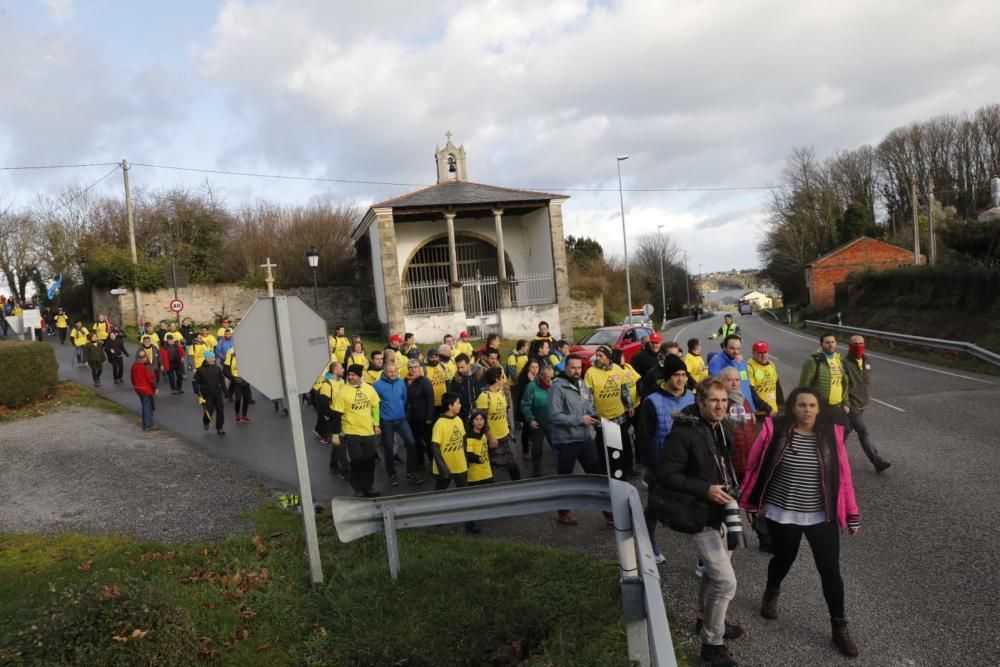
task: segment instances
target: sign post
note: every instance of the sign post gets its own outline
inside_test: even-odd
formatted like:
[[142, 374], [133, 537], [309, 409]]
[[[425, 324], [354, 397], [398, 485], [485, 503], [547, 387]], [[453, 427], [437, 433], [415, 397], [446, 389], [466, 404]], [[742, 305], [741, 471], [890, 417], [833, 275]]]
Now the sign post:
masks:
[[176, 298], [171, 301], [169, 305], [169, 309], [176, 314], [179, 314], [183, 310], [184, 306], [183, 302], [179, 299]]
[[306, 454], [299, 394], [307, 391], [329, 360], [325, 322], [297, 297], [273, 296], [273, 277], [270, 270], [275, 266], [269, 260], [264, 266], [268, 272], [269, 297], [258, 299], [235, 330], [233, 338], [241, 375], [271, 399], [284, 398], [290, 421], [310, 568], [311, 581], [314, 585], [323, 582], [312, 493]]

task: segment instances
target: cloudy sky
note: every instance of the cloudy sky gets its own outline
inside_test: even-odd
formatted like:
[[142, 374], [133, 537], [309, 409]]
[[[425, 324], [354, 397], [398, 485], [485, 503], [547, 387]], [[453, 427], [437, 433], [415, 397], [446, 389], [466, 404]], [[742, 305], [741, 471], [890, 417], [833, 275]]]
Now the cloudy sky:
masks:
[[[54, 0], [0, 0], [0, 167], [114, 161], [392, 183], [413, 185], [338, 184], [197, 174], [136, 166], [131, 175], [136, 186], [158, 187], [211, 181], [231, 205], [259, 197], [296, 201], [327, 190], [363, 205], [434, 182], [433, 150], [448, 129], [467, 147], [470, 179], [504, 186], [567, 191], [566, 233], [596, 237], [610, 254], [622, 252], [615, 155], [630, 154], [624, 165], [624, 188], [661, 191], [624, 193], [629, 239], [655, 232], [660, 224], [688, 252], [691, 271], [756, 267], [756, 244], [768, 191], [717, 189], [775, 185], [786, 156], [794, 146], [813, 145], [821, 154], [878, 140], [893, 127], [944, 113], [969, 111], [1000, 99], [1000, 4], [994, 0], [740, 1], [723, 0], [414, 2], [410, 0], [357, 3], [298, 0], [190, 0], [167, 3]], [[0, 203], [28, 205], [38, 193], [97, 180], [108, 168], [0, 172]], [[120, 174], [96, 187], [108, 193], [120, 191]]]

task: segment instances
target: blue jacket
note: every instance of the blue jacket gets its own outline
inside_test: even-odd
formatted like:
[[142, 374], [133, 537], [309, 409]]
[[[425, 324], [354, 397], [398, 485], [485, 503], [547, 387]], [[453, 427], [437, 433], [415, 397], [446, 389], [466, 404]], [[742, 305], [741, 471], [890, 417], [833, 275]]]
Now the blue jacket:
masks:
[[638, 429], [641, 439], [645, 442], [647, 455], [654, 465], [659, 462], [661, 453], [665, 442], [672, 428], [674, 415], [695, 402], [694, 394], [690, 391], [685, 389], [681, 396], [675, 396], [666, 391], [658, 390], [649, 395], [641, 404], [638, 413]]
[[388, 421], [402, 420], [406, 418], [406, 410], [408, 389], [406, 382], [401, 378], [389, 381], [384, 374], [372, 385], [381, 400], [379, 405], [381, 420]]
[[729, 357], [723, 352], [713, 357], [708, 366], [709, 375], [715, 377], [720, 377], [723, 369], [730, 366], [736, 368], [739, 372], [740, 376], [741, 392], [746, 400], [750, 403], [751, 408], [756, 412], [756, 406], [752, 397], [753, 393], [749, 381], [749, 373], [746, 361], [737, 362]]

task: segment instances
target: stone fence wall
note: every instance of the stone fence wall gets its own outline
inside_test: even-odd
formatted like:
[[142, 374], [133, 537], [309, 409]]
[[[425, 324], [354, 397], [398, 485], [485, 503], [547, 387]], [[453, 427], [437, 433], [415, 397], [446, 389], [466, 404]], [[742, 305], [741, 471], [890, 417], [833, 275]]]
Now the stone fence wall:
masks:
[[[194, 285], [178, 288], [178, 297], [185, 305], [180, 317], [191, 317], [195, 323], [208, 323], [220, 321], [224, 317], [231, 319], [241, 317], [246, 313], [257, 298], [266, 296], [266, 290], [249, 288], [234, 284]], [[358, 289], [354, 285], [322, 287], [318, 289], [318, 311], [331, 327], [342, 323], [350, 332], [366, 331], [366, 322]], [[93, 289], [92, 294], [93, 314], [106, 313], [114, 323], [134, 324], [136, 320], [133, 295], [131, 291], [121, 296], [114, 296], [104, 289]], [[175, 296], [172, 288], [166, 288], [150, 293], [140, 293], [144, 318], [148, 321], [173, 320], [175, 316], [168, 306]], [[279, 295], [297, 296], [310, 306], [314, 307], [314, 295], [311, 287], [274, 290]]]
[[602, 293], [589, 298], [571, 298], [570, 311], [567, 318], [571, 321], [573, 327], [582, 327], [589, 326], [596, 327], [603, 326], [604, 322], [604, 306]]

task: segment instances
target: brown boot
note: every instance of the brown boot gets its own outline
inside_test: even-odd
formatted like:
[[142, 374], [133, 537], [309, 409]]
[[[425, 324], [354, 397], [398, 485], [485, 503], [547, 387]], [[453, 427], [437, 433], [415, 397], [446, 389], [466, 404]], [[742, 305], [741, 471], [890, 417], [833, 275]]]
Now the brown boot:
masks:
[[856, 645], [850, 636], [847, 625], [846, 619], [832, 619], [832, 640], [839, 652], [848, 657], [855, 657], [859, 655], [859, 651]]
[[760, 610], [760, 615], [765, 618], [773, 620], [778, 618], [777, 602], [780, 590], [775, 588], [766, 588], [763, 595]]

